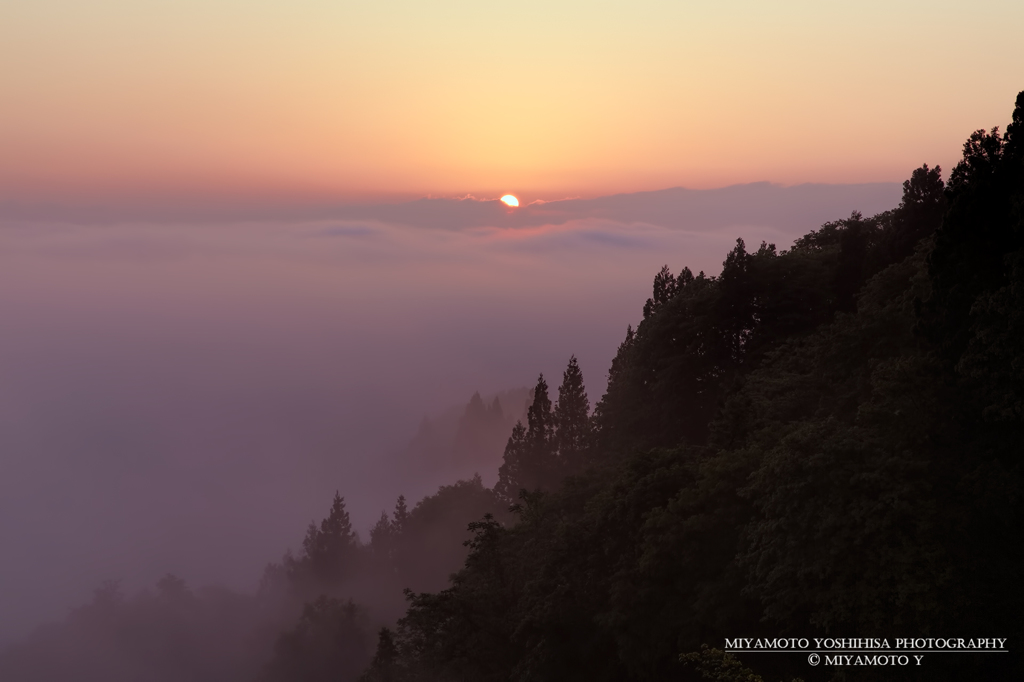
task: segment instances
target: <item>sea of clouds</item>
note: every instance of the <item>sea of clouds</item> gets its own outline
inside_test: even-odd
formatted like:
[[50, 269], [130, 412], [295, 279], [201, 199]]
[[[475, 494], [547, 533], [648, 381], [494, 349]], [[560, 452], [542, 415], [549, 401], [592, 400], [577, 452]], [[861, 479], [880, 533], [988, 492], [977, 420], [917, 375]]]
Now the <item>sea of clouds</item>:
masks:
[[705, 191], [681, 189], [530, 204], [513, 211], [493, 199], [425, 199], [396, 203], [290, 206], [170, 203], [146, 205], [0, 204], [0, 547], [0, 644], [88, 599], [92, 588], [107, 578], [121, 578], [131, 590], [171, 571], [198, 585], [215, 582], [251, 589], [266, 562], [298, 544], [309, 521], [323, 516], [335, 488], [341, 491], [364, 538], [371, 521], [402, 492], [414, 500], [430, 491], [424, 482], [407, 477], [390, 455], [410, 439], [422, 417], [465, 402], [472, 393], [532, 385], [541, 371], [556, 385], [571, 354], [578, 356], [593, 403], [602, 394], [609, 363], [629, 324], [637, 324], [653, 276], [663, 264], [716, 274], [739, 236], [753, 249], [763, 240], [785, 248], [806, 231], [860, 209], [866, 216], [898, 204], [899, 184], [781, 186], [759, 183]]

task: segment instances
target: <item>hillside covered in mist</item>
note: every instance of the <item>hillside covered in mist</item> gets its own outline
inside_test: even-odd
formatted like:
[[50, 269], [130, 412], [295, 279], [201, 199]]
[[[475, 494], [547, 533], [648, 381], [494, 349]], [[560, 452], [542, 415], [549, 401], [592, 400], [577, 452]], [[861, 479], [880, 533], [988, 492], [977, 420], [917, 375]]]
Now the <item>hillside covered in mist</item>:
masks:
[[[831, 222], [797, 240], [788, 252], [767, 243], [749, 251], [740, 239], [717, 277], [665, 268], [657, 275], [639, 327], [628, 332], [613, 363], [609, 382], [581, 441], [566, 437], [559, 409], [536, 397], [526, 430], [514, 432], [506, 451], [506, 465], [549, 474], [523, 479], [515, 525], [491, 518], [473, 526], [472, 554], [446, 591], [409, 595], [410, 607], [394, 633], [383, 632], [369, 680], [643, 680], [691, 678], [759, 680], [712, 648], [738, 636], [926, 637], [959, 633], [1020, 641], [1024, 556], [1020, 545], [1024, 387], [1024, 96], [1021, 92], [1006, 133], [978, 131], [965, 143], [963, 158], [944, 184], [938, 168], [921, 167], [904, 185], [903, 202], [892, 211]], [[931, 656], [920, 669], [811, 669], [802, 656], [767, 655], [747, 657], [765, 679], [1010, 679], [1020, 653]]]
[[[442, 438], [427, 424], [410, 450], [464, 465], [493, 444], [500, 426], [505, 446], [493, 487], [477, 477], [452, 483], [420, 501], [391, 500], [366, 540], [353, 531], [341, 488], [303, 538], [300, 550], [267, 567], [258, 595], [196, 589], [169, 575], [151, 592], [126, 597], [111, 583], [63, 623], [42, 629], [0, 656], [0, 679], [213, 680], [412, 682], [566, 680], [922, 680], [1009, 679], [1020, 664], [1024, 560], [1020, 543], [1024, 401], [1024, 91], [1005, 133], [978, 131], [964, 144], [963, 158], [944, 181], [939, 168], [920, 167], [904, 184], [902, 202], [890, 211], [829, 221], [785, 249], [736, 241], [718, 276], [666, 267], [657, 274], [639, 326], [628, 329], [610, 369], [607, 391], [592, 404], [575, 356], [559, 379], [539, 377], [524, 419], [510, 427], [511, 406], [475, 398]], [[742, 663], [719, 651], [726, 637], [931, 637], [1008, 637], [1011, 654], [929, 656], [919, 669], [811, 668], [801, 655], [741, 655]]]

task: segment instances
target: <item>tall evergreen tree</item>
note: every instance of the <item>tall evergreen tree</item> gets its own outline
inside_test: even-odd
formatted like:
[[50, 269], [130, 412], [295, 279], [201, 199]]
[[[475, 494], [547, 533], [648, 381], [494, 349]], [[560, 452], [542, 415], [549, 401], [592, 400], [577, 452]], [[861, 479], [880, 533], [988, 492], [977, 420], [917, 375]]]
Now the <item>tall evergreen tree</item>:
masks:
[[318, 553], [331, 558], [339, 558], [344, 554], [353, 550], [357, 546], [357, 541], [345, 503], [344, 498], [336, 491], [328, 517], [321, 522], [320, 533], [320, 543], [318, 547]]
[[489, 409], [489, 416], [492, 421], [500, 423], [504, 418], [504, 412], [499, 398], [496, 395]]
[[553, 438], [554, 428], [554, 421], [547, 383], [541, 373], [533, 394], [533, 401], [527, 411], [528, 425], [526, 435], [526, 442], [531, 451], [531, 456], [535, 463], [541, 463], [549, 453]]
[[625, 338], [619, 346], [608, 371], [608, 386], [605, 394], [598, 402], [595, 407], [592, 425], [595, 433], [595, 440], [606, 441], [615, 440], [616, 422], [615, 417], [622, 411], [624, 404], [628, 402], [628, 392], [633, 365], [632, 361], [636, 344], [636, 335], [631, 325], [627, 325]]
[[503, 462], [499, 469], [498, 480], [494, 489], [498, 496], [506, 503], [512, 503], [517, 499], [519, 492], [522, 487], [526, 430], [521, 421], [517, 421], [506, 445], [503, 457]]
[[563, 381], [559, 389], [559, 399], [554, 409], [555, 435], [555, 444], [557, 451], [559, 466], [563, 475], [577, 473], [584, 465], [584, 453], [589, 444], [591, 431], [589, 414], [590, 406], [584, 385], [582, 373], [573, 354], [563, 375]]
[[558, 479], [558, 467], [555, 458], [555, 419], [546, 381], [541, 373], [533, 393], [533, 400], [527, 411], [528, 426], [524, 427], [521, 422], [517, 423], [507, 443], [495, 490], [505, 501], [512, 501], [518, 498], [520, 490], [532, 491], [544, 488], [549, 490]]
[[492, 412], [484, 403], [479, 392], [475, 392], [466, 407], [463, 414], [460, 418], [452, 447], [452, 453], [456, 462], [477, 461], [497, 443], [492, 442], [492, 434], [496, 430], [491, 428], [494, 421]]
[[466, 407], [463, 418], [478, 421], [484, 421], [487, 409], [478, 391], [475, 391]]
[[[355, 568], [354, 564], [357, 559], [358, 541], [345, 505], [344, 498], [336, 491], [328, 517], [322, 520], [319, 528], [312, 522], [309, 527], [303, 543], [303, 556], [289, 567], [290, 579], [301, 589], [320, 591], [337, 586], [350, 577]], [[307, 583], [308, 578], [312, 580], [313, 585]]]
[[389, 628], [383, 627], [379, 631], [377, 648], [369, 668], [360, 678], [360, 682], [397, 682], [405, 677], [400, 667], [398, 651], [393, 634]]
[[534, 390], [533, 401], [527, 412], [528, 425], [525, 436], [524, 463], [520, 487], [531, 491], [543, 488], [550, 489], [557, 478], [557, 464], [555, 460], [554, 441], [555, 423], [547, 384], [542, 373]]
[[[645, 319], [651, 316], [676, 294], [683, 281], [677, 281], [676, 277], [671, 273], [667, 263], [661, 269], [654, 278], [652, 296], [646, 302], [643, 309], [643, 315]], [[692, 278], [692, 274], [688, 269], [684, 269], [684, 273], [688, 275]]]
[[409, 513], [404, 495], [400, 495], [397, 499], [393, 516], [393, 530], [394, 534], [400, 536], [405, 530], [408, 521]]

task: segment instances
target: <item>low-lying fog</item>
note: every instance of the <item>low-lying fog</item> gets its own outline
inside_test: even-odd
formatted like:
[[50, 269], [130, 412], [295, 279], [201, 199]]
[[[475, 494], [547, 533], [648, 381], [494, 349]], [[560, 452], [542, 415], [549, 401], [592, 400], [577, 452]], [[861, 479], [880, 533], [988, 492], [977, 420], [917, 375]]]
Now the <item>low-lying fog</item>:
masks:
[[[475, 390], [490, 398], [501, 391], [532, 386], [541, 371], [556, 385], [571, 354], [578, 357], [593, 404], [603, 392], [607, 369], [629, 323], [636, 324], [659, 266], [716, 272], [738, 236], [755, 248], [763, 239], [787, 248], [796, 236], [857, 209], [868, 215], [898, 204], [899, 184], [783, 187], [759, 184], [706, 192], [671, 191], [532, 205], [511, 214], [496, 202], [439, 200], [275, 213], [270, 219], [245, 211], [217, 219], [188, 211], [155, 211], [151, 217], [0, 206], [0, 543], [0, 645], [13, 641], [43, 621], [61, 618], [105, 579], [119, 579], [128, 593], [171, 571], [194, 585], [217, 583], [253, 590], [266, 563], [298, 545], [310, 520], [324, 518], [336, 488], [343, 495], [363, 540], [373, 520], [403, 492], [411, 503], [465, 472], [439, 464], [413, 466], [401, 456], [424, 418], [463, 408]], [[480, 466], [485, 485], [494, 483], [495, 469]]]

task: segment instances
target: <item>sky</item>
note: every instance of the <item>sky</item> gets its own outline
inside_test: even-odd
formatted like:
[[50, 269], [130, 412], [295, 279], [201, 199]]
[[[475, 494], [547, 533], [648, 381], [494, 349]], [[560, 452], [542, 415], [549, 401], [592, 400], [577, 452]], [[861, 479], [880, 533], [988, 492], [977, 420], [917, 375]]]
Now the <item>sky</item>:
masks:
[[42, 201], [233, 197], [299, 201], [394, 196], [497, 196], [510, 192], [528, 201], [675, 187], [706, 188], [760, 181], [783, 183], [900, 181], [925, 160], [949, 168], [970, 131], [1003, 123], [1024, 69], [1019, 37], [1024, 5], [1015, 1], [866, 1], [859, 3], [695, 1], [572, 2], [386, 1], [120, 0], [1, 0], [0, 5], [0, 199]]
[[[579, 358], [593, 403], [601, 396], [612, 357], [629, 324], [637, 324], [654, 275], [663, 264], [716, 274], [736, 238], [788, 247], [797, 236], [857, 209], [868, 215], [896, 206], [902, 181], [924, 162], [950, 170], [971, 130], [1005, 124], [1024, 79], [1021, 2], [521, 2], [517, 3], [180, 0], [0, 0], [0, 545], [0, 645], [83, 602], [104, 579], [121, 578], [133, 590], [172, 570], [190, 582], [252, 589], [265, 563], [296, 547], [309, 521], [323, 516], [335, 489], [345, 495], [360, 533], [402, 492], [414, 501], [432, 489], [400, 471], [390, 455], [410, 440], [421, 418], [465, 403], [471, 395], [532, 385], [542, 371], [555, 386], [571, 354]], [[509, 192], [521, 198], [515, 211], [496, 201]]]

